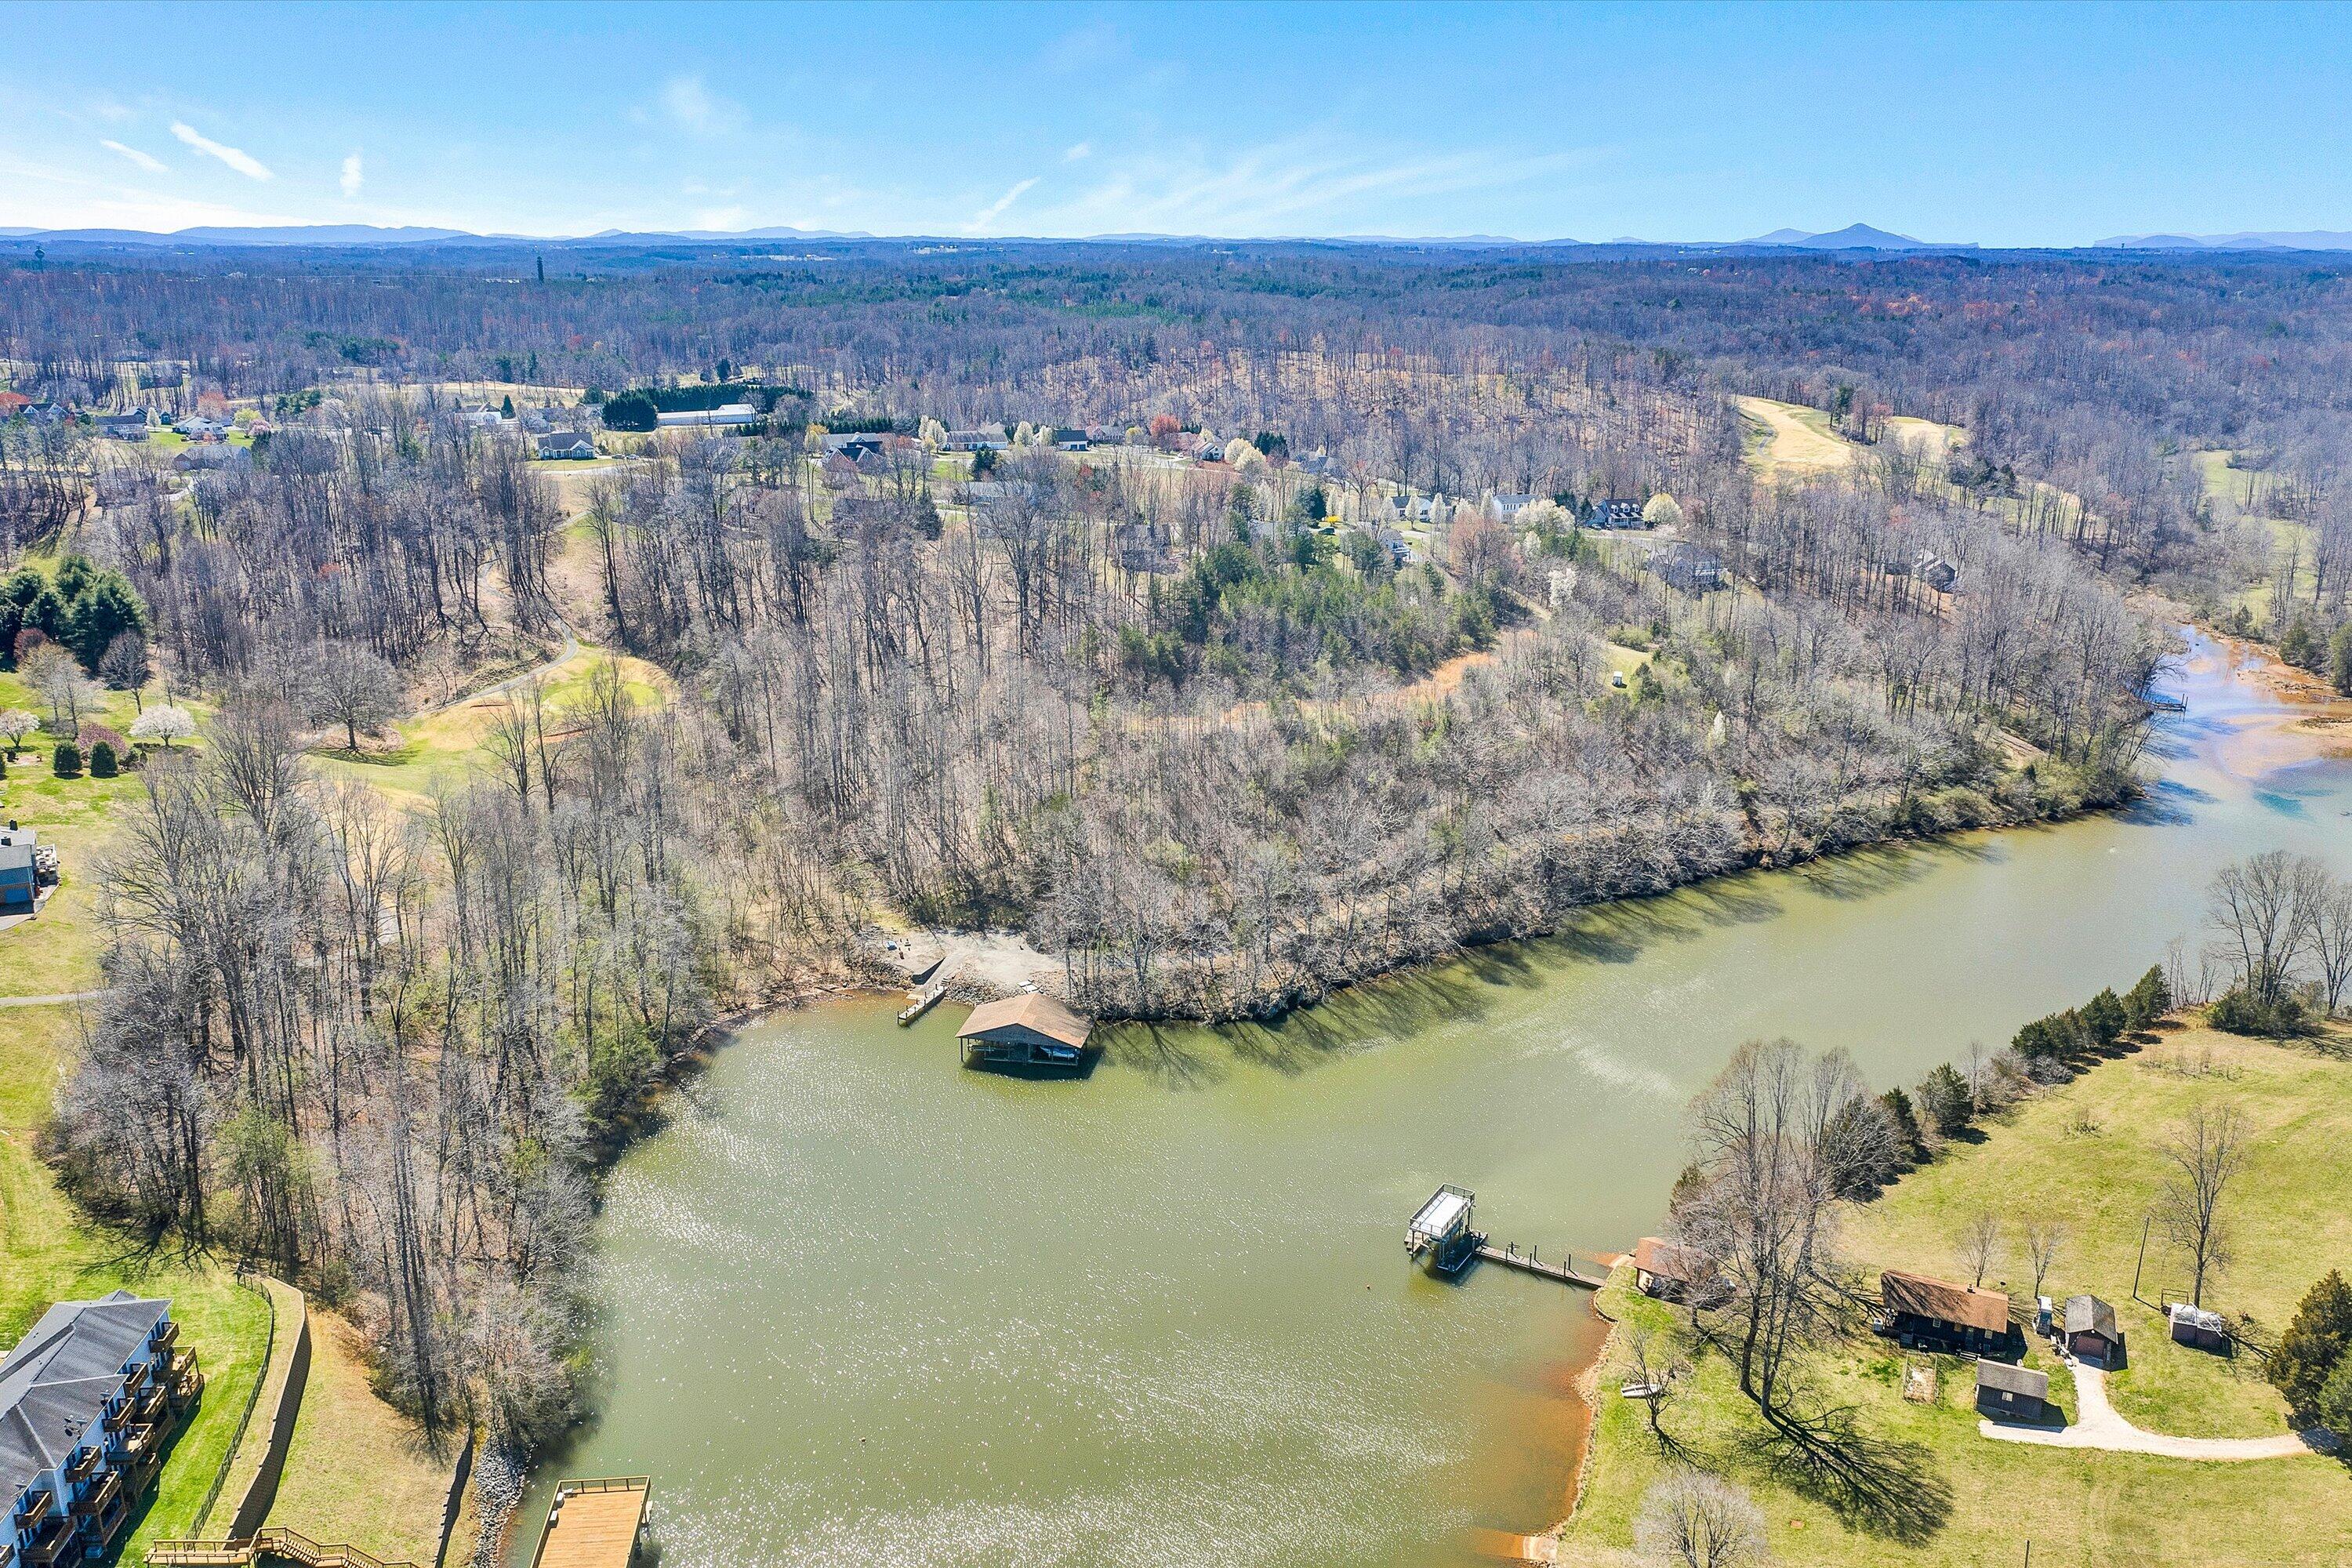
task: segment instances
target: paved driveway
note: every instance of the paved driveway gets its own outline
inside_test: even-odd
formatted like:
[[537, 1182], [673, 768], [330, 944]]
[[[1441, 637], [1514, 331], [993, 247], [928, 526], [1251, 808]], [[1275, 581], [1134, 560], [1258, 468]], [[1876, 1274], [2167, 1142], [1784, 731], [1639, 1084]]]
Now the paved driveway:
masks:
[[1980, 1432], [1990, 1438], [2052, 1447], [2131, 1452], [2200, 1460], [2233, 1461], [2290, 1457], [2333, 1450], [2335, 1439], [2323, 1430], [2252, 1438], [2196, 1438], [2156, 1434], [2137, 1427], [2117, 1413], [2105, 1394], [2104, 1372], [2069, 1357], [2076, 1393], [2077, 1420], [2064, 1428], [2018, 1425], [1980, 1418]]

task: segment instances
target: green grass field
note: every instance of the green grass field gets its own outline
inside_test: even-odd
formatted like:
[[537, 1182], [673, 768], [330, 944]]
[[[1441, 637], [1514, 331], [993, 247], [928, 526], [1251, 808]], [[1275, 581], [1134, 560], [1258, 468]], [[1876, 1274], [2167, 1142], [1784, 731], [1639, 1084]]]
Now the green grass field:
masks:
[[[2208, 1096], [2237, 1106], [2254, 1129], [2253, 1153], [2229, 1202], [2238, 1256], [2207, 1300], [2276, 1334], [2310, 1283], [2331, 1267], [2352, 1268], [2352, 1177], [2340, 1155], [2352, 1133], [2352, 1063], [2334, 1047], [2276, 1046], [2183, 1028], [2013, 1110], [1978, 1143], [1960, 1145], [1856, 1213], [1847, 1251], [1869, 1268], [1906, 1267], [1966, 1279], [1956, 1257], [1958, 1228], [1981, 1208], [2001, 1218], [2008, 1241], [1992, 1278], [2030, 1277], [2017, 1237], [2029, 1214], [2061, 1218], [2072, 1232], [2045, 1292], [2094, 1291], [2116, 1305], [2130, 1345], [2130, 1367], [2108, 1379], [2117, 1408], [2146, 1428], [2189, 1436], [2247, 1436], [2283, 1432], [2285, 1415], [2251, 1352], [2236, 1363], [2170, 1344], [2158, 1313], [2130, 1300], [2143, 1219], [2162, 1183], [2158, 1144], [2190, 1102]], [[2226, 1464], [2041, 1448], [1990, 1441], [1978, 1433], [1969, 1366], [1939, 1357], [1940, 1394], [1929, 1405], [1901, 1397], [1902, 1352], [1866, 1343], [1819, 1368], [1826, 1387], [1858, 1408], [1872, 1432], [1920, 1445], [1952, 1491], [1950, 1518], [1926, 1540], [1901, 1542], [1843, 1520], [1769, 1461], [1723, 1358], [1691, 1350], [1681, 1312], [1638, 1295], [1623, 1270], [1599, 1303], [1622, 1323], [1603, 1371], [1592, 1462], [1564, 1544], [1599, 1555], [1628, 1546], [1640, 1495], [1663, 1467], [1639, 1405], [1618, 1397], [1628, 1327], [1640, 1324], [1680, 1344], [1697, 1370], [1667, 1405], [1667, 1429], [1756, 1495], [1781, 1561], [1829, 1564], [2016, 1564], [2030, 1536], [2036, 1564], [2158, 1563], [2228, 1567], [2352, 1561], [2352, 1467], [2317, 1457]], [[2152, 1300], [2184, 1279], [2178, 1258], [2154, 1240], [2141, 1292]], [[2071, 1411], [2072, 1383], [2038, 1345], [2028, 1363], [2053, 1372], [2053, 1398]]]
[[188, 1534], [226, 1455], [266, 1356], [270, 1315], [265, 1299], [210, 1259], [184, 1258], [175, 1246], [154, 1249], [91, 1222], [71, 1207], [33, 1151], [34, 1131], [48, 1113], [60, 1065], [74, 1045], [79, 1026], [71, 1008], [44, 1007], [0, 1011], [0, 1343], [13, 1344], [56, 1300], [94, 1297], [118, 1288], [172, 1300], [184, 1346], [195, 1350], [208, 1380], [197, 1411], [165, 1459], [152, 1502], [127, 1539], [121, 1560], [139, 1563], [150, 1540]]

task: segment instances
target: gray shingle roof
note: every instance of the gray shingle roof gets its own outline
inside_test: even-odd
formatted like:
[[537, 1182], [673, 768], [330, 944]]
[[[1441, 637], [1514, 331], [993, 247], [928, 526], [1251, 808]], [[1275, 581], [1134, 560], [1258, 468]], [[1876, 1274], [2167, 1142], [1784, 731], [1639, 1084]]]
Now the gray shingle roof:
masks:
[[0, 1500], [12, 1502], [34, 1478], [62, 1462], [122, 1383], [123, 1367], [169, 1312], [168, 1300], [137, 1298], [120, 1289], [99, 1300], [55, 1303], [0, 1364]]
[[2104, 1300], [2090, 1294], [2080, 1294], [2068, 1299], [2064, 1310], [2064, 1332], [2069, 1335], [2092, 1331], [2111, 1342], [2118, 1337], [2118, 1322], [2114, 1308]]
[[2035, 1399], [2047, 1399], [2049, 1379], [2046, 1373], [1995, 1361], [1980, 1360], [1977, 1364], [1977, 1381], [1979, 1388], [1990, 1388], [2025, 1394]]

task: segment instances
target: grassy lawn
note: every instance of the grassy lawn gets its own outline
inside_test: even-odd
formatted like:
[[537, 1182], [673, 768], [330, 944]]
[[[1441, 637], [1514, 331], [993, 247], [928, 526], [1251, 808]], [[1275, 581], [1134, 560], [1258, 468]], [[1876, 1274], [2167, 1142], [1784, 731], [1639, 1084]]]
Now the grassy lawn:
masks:
[[[0, 782], [0, 821], [16, 820], [37, 829], [60, 850], [60, 886], [37, 918], [0, 932], [0, 996], [44, 995], [89, 989], [98, 984], [96, 910], [90, 863], [107, 837], [110, 815], [118, 803], [141, 794], [137, 774], [126, 771], [110, 781], [89, 775], [60, 780], [50, 766], [55, 741], [45, 732], [29, 739], [27, 749], [8, 760], [8, 776]], [[93, 719], [125, 734], [138, 710], [131, 693], [109, 691]], [[0, 672], [0, 707], [46, 712], [14, 674]], [[143, 694], [148, 701], [162, 700], [162, 688], [155, 684]]]
[[[1971, 1215], [1988, 1209], [2001, 1220], [2005, 1237], [1990, 1277], [2021, 1296], [2032, 1289], [2021, 1228], [2033, 1212], [2066, 1224], [2070, 1237], [2043, 1291], [2058, 1300], [2084, 1289], [2115, 1304], [2128, 1340], [2130, 1366], [2108, 1378], [2111, 1397], [2124, 1415], [2150, 1429], [2193, 1436], [2262, 1436], [2285, 1430], [2284, 1408], [2252, 1354], [2231, 1360], [2172, 1344], [2158, 1310], [2131, 1300], [2144, 1222], [2166, 1181], [2161, 1142], [2193, 1103], [2210, 1100], [2234, 1106], [2251, 1125], [2252, 1152], [2223, 1210], [2237, 1259], [2207, 1287], [2207, 1306], [2253, 1319], [2267, 1340], [2282, 1331], [2307, 1287], [2330, 1267], [2352, 1268], [2352, 1173], [2339, 1155], [2352, 1142], [2352, 1061], [2315, 1047], [2285, 1047], [2185, 1027], [2017, 1108], [1984, 1142], [1906, 1176], [1888, 1196], [1861, 1211], [1851, 1239], [1854, 1257], [1948, 1276], [1959, 1269], [1956, 1239]], [[2189, 1269], [2158, 1231], [2151, 1232], [2139, 1294], [2149, 1303], [2186, 1294]]]
[[[2031, 1213], [2063, 1220], [2072, 1232], [2045, 1292], [2094, 1291], [2116, 1304], [2129, 1341], [2131, 1366], [2108, 1380], [2117, 1407], [2144, 1427], [2189, 1436], [2252, 1436], [2284, 1430], [2284, 1411], [2250, 1353], [2238, 1363], [2171, 1345], [2158, 1314], [2130, 1300], [2143, 1218], [2162, 1182], [2157, 1146], [2189, 1103], [2208, 1096], [2236, 1105], [2254, 1129], [2253, 1152], [2230, 1199], [2238, 1256], [2207, 1299], [2275, 1335], [2309, 1284], [2330, 1267], [2352, 1265], [2352, 1179], [2339, 1155], [2352, 1131], [2352, 1062], [2318, 1047], [2278, 1047], [2185, 1027], [2014, 1110], [1977, 1144], [1961, 1146], [1856, 1213], [1847, 1250], [1870, 1268], [1907, 1267], [1967, 1279], [1955, 1258], [1959, 1226], [1979, 1209], [2000, 1215], [2008, 1236], [1990, 1279], [2029, 1274], [2017, 1234]], [[1926, 1539], [1904, 1542], [1847, 1521], [1774, 1466], [1723, 1359], [1690, 1350], [1681, 1311], [1640, 1297], [1622, 1270], [1600, 1304], [1626, 1326], [1646, 1324], [1696, 1365], [1667, 1407], [1667, 1429], [1756, 1495], [1781, 1560], [1822, 1563], [2015, 1564], [2030, 1535], [2037, 1564], [2342, 1563], [2352, 1551], [2352, 1468], [2318, 1457], [2228, 1464], [2032, 1447], [1986, 1440], [1977, 1431], [1971, 1368], [1953, 1358], [1934, 1358], [1941, 1386], [1932, 1404], [1902, 1397], [1902, 1352], [1866, 1343], [1819, 1369], [1830, 1393], [1858, 1406], [1870, 1431], [1920, 1445], [1953, 1493], [1949, 1519]], [[1598, 1560], [1628, 1545], [1640, 1495], [1663, 1467], [1639, 1404], [1619, 1397], [1627, 1331], [1621, 1327], [1601, 1375], [1601, 1410], [1585, 1490], [1564, 1541]], [[2141, 1293], [2151, 1300], [2183, 1278], [2177, 1258], [2153, 1239]], [[2063, 1369], [2036, 1345], [2027, 1363], [2053, 1373], [2052, 1397], [2071, 1414], [2074, 1391]]]
[[[356, 752], [339, 747], [314, 753], [323, 774], [366, 782], [414, 806], [429, 801], [436, 780], [459, 778], [479, 766], [481, 741], [507, 700], [500, 695], [466, 702], [401, 723], [394, 743], [372, 742]], [[587, 698], [593, 663], [607, 656], [586, 648], [541, 677], [551, 731], [562, 727], [559, 716], [579, 707]], [[641, 705], [659, 701], [668, 689], [667, 677], [646, 661], [619, 658], [626, 689]]]
[[[444, 1455], [429, 1452], [417, 1430], [376, 1397], [371, 1388], [360, 1336], [340, 1315], [312, 1307], [312, 1364], [282, 1484], [268, 1521], [327, 1542], [350, 1542], [387, 1560], [430, 1565], [437, 1548], [441, 1517], [461, 1437], [451, 1440]], [[466, 1539], [467, 1521], [461, 1516], [458, 1540]]]
[[1748, 423], [1748, 457], [1767, 476], [1782, 471], [1819, 473], [1842, 469], [1853, 462], [1856, 447], [1832, 430], [1828, 414], [1817, 409], [1756, 396], [1740, 396], [1733, 400]]
[[223, 1462], [265, 1358], [269, 1318], [265, 1299], [204, 1258], [184, 1258], [174, 1248], [151, 1253], [133, 1240], [94, 1226], [72, 1208], [32, 1151], [33, 1129], [48, 1112], [60, 1060], [78, 1027], [69, 1008], [30, 1008], [0, 1012], [0, 1343], [13, 1344], [53, 1300], [98, 1296], [119, 1287], [172, 1300], [184, 1345], [196, 1351], [208, 1379], [198, 1409], [165, 1459], [152, 1503], [127, 1538], [121, 1560], [139, 1563], [149, 1541], [188, 1533]]

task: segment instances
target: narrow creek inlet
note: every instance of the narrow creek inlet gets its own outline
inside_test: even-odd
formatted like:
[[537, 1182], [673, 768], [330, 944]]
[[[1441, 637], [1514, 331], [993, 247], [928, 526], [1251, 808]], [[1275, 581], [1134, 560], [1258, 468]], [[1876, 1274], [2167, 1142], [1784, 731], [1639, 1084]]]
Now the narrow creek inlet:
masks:
[[750, 1027], [672, 1100], [670, 1124], [621, 1163], [599, 1221], [593, 1421], [542, 1468], [518, 1518], [516, 1560], [525, 1562], [556, 1476], [652, 1474], [666, 1568], [739, 1563], [1396, 1565], [1468, 1559], [1475, 1530], [1539, 1531], [1563, 1512], [1583, 1423], [1572, 1385], [1603, 1330], [1583, 1292], [1486, 1267], [1449, 1286], [1406, 1265], [1403, 1222], [1440, 1181], [1475, 1188], [1483, 1226], [1524, 1247], [1614, 1250], [1658, 1223], [1685, 1154], [1683, 1108], [1740, 1040], [1780, 1035], [1852, 1051], [1874, 1086], [1914, 1081], [1937, 1062], [2000, 1047], [2024, 1020], [2132, 979], [2201, 924], [2206, 883], [2230, 859], [2279, 847], [2352, 863], [2352, 765], [2251, 741], [2284, 710], [2221, 647], [2201, 639], [2170, 685], [2189, 710], [2163, 720], [2148, 762], [2161, 782], [2136, 810], [2059, 826], [1886, 848], [1594, 911], [1571, 932], [1367, 987], [1265, 1028], [1123, 1027], [1087, 1081], [1024, 1082], [957, 1068], [955, 1006], [899, 1030], [887, 997], [814, 1006]]

